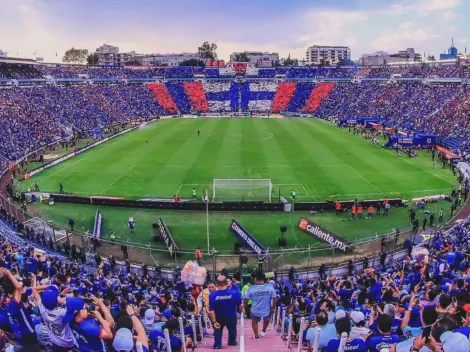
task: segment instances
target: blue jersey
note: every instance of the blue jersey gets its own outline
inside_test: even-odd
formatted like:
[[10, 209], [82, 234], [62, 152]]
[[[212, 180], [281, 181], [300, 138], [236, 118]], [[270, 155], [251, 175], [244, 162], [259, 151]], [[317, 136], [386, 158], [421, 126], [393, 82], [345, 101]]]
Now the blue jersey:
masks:
[[18, 302], [13, 298], [7, 303], [6, 307], [6, 311], [8, 318], [13, 334], [21, 340], [25, 336], [35, 333], [30, 313], [27, 311], [22, 302]]
[[236, 317], [237, 309], [238, 306], [242, 304], [241, 295], [239, 291], [225, 289], [216, 291], [210, 294], [209, 299], [209, 305], [210, 311], [214, 311], [217, 318], [221, 317], [230, 318]]
[[28, 258], [26, 261], [26, 268], [29, 273], [32, 273], [38, 270], [38, 263], [37, 259], [33, 258]]
[[[347, 341], [344, 350], [350, 352], [366, 352], [367, 350], [365, 342], [361, 339], [357, 338], [350, 341]], [[327, 346], [325, 351], [328, 352], [337, 352], [339, 348], [340, 343], [340, 339], [332, 339], [334, 340], [330, 340]]]
[[89, 317], [82, 321], [78, 323], [72, 322], [70, 326], [77, 342], [80, 352], [108, 352], [107, 346], [105, 340], [101, 339], [102, 329], [101, 327], [95, 319]]
[[[167, 350], [166, 339], [165, 341], [164, 333], [160, 331], [154, 331], [149, 334], [149, 339], [153, 348], [160, 352], [166, 352]], [[170, 340], [171, 350], [174, 351], [180, 351], [182, 344], [181, 340], [175, 336], [170, 336]]]
[[383, 349], [389, 349], [395, 344], [400, 342], [401, 341], [399, 336], [397, 335], [381, 335], [379, 336], [374, 336], [370, 337], [367, 341], [367, 346], [369, 350], [369, 352], [379, 352]]

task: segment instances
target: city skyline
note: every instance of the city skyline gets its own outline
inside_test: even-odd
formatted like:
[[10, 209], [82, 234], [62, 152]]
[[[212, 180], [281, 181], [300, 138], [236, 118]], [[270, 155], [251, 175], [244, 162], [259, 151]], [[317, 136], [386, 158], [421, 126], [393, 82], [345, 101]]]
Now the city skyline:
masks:
[[459, 51], [463, 53], [470, 40], [470, 30], [464, 25], [470, 14], [470, 4], [460, 0], [420, 0], [410, 5], [409, 1], [397, 0], [382, 4], [369, 0], [352, 0], [348, 1], [332, 0], [327, 3], [317, 1], [295, 0], [285, 3], [262, 0], [255, 2], [241, 0], [234, 3], [225, 3], [203, 0], [197, 2], [183, 1], [161, 1], [139, 0], [133, 3], [121, 0], [96, 2], [71, 0], [66, 2], [55, 0], [26, 0], [19, 3], [11, 0], [2, 0], [3, 19], [0, 25], [0, 49], [7, 52], [12, 57], [43, 57], [46, 62], [60, 62], [65, 51], [71, 47], [87, 49], [91, 52], [104, 43], [118, 46], [121, 52], [158, 53], [196, 52], [199, 45], [206, 41], [217, 43], [219, 58], [227, 60], [232, 52], [249, 50], [276, 52], [283, 58], [289, 56], [303, 60], [307, 47], [314, 45], [338, 45], [351, 47], [352, 59], [358, 59], [363, 54], [382, 50], [391, 53], [413, 46], [419, 53], [431, 54], [437, 57], [450, 46], [452, 36]]

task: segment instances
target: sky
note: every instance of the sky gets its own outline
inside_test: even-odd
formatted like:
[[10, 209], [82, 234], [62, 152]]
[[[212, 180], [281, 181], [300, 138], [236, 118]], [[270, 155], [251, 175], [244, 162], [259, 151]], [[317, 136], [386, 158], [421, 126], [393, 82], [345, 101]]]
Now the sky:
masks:
[[413, 46], [418, 52], [437, 56], [449, 48], [453, 36], [457, 48], [463, 53], [467, 45], [470, 53], [470, 0], [338, 0], [239, 0], [233, 1], [195, 0], [0, 0], [0, 50], [6, 51], [10, 57], [43, 57], [46, 62], [60, 62], [65, 51], [71, 47], [87, 49], [91, 52], [104, 43], [120, 47], [120, 52], [157, 53], [196, 52], [199, 45], [206, 41], [218, 44], [218, 58], [228, 60], [231, 52], [248, 50], [276, 52], [283, 58], [291, 54], [292, 58], [303, 59], [308, 45], [341, 45], [351, 47], [352, 59], [357, 59], [363, 54], [381, 50], [393, 53]]

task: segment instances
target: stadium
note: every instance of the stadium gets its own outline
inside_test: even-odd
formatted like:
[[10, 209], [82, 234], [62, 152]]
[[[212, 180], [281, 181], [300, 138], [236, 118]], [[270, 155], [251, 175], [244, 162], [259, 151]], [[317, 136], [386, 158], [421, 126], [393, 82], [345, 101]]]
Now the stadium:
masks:
[[[271, 269], [285, 270], [292, 265], [308, 268], [329, 259], [333, 265], [385, 250], [393, 252], [407, 242], [417, 242], [417, 231], [433, 231], [465, 216], [467, 157], [468, 149], [466, 76], [468, 71], [464, 63], [448, 63], [370, 67], [295, 67], [261, 68], [241, 63], [219, 68], [201, 67], [139, 68], [52, 65], [2, 64], [2, 147], [3, 189], [11, 198], [3, 197], [2, 206], [34, 232], [42, 231], [60, 247], [70, 241], [105, 255], [123, 256], [121, 245], [128, 245], [131, 261], [165, 265], [184, 264], [199, 247], [213, 260], [214, 269], [237, 268], [247, 256], [249, 265], [255, 265], [257, 256], [265, 255]], [[342, 250], [300, 227], [303, 218], [349, 245]], [[233, 231], [234, 221], [250, 238]], [[391, 207], [384, 216], [386, 202]]]
[[[178, 352], [220, 350], [240, 352], [470, 352], [470, 91], [470, 55], [460, 53], [454, 44], [436, 60], [432, 52], [422, 55], [412, 47], [394, 54], [381, 51], [352, 58], [349, 46], [320, 46], [334, 40], [354, 47], [355, 53], [375, 48], [390, 49], [403, 44], [435, 48], [451, 30], [464, 37], [470, 5], [459, 1], [393, 1], [384, 5], [368, 1], [292, 2], [140, 2], [28, 1], [2, 3], [2, 49], [17, 53], [15, 58], [0, 49], [0, 352]], [[137, 50], [178, 50], [199, 40], [207, 34], [221, 46], [204, 41], [196, 53], [138, 54], [105, 43], [93, 52], [73, 47], [59, 56], [66, 45], [88, 46], [105, 36]], [[228, 63], [219, 58], [241, 45], [260, 50], [231, 53]], [[28, 48], [37, 59], [20, 56]]]

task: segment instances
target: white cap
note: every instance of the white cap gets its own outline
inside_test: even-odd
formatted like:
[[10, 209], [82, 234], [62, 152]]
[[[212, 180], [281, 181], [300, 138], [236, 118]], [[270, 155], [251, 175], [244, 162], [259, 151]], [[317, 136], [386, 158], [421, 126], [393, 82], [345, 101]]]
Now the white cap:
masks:
[[117, 332], [114, 338], [113, 345], [114, 349], [117, 351], [125, 351], [130, 352], [134, 347], [134, 342], [132, 332], [127, 328], [120, 328]]
[[343, 310], [339, 310], [335, 312], [335, 319], [338, 320], [343, 318], [346, 317], [346, 312]]
[[365, 321], [365, 315], [360, 311], [352, 311], [350, 315], [351, 320], [355, 323], [359, 323], [363, 321]]
[[145, 315], [144, 322], [145, 324], [150, 325], [154, 323], [155, 321], [155, 316], [156, 314], [154, 310], [152, 309], [148, 309], [145, 311]]

